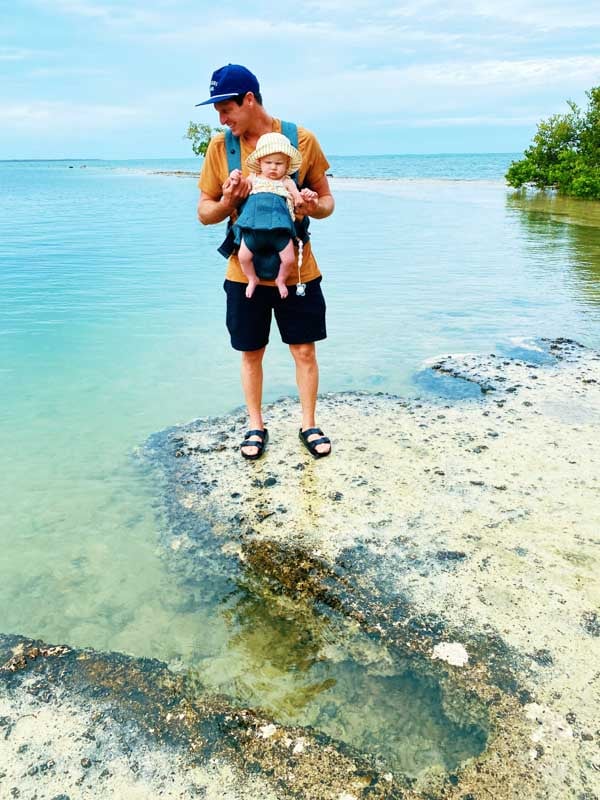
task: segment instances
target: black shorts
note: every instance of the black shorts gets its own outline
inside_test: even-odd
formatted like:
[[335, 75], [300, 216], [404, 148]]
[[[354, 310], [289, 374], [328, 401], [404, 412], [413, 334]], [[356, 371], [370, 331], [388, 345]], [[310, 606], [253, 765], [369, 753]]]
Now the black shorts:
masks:
[[310, 343], [327, 338], [325, 320], [326, 304], [320, 287], [321, 277], [306, 283], [305, 296], [297, 296], [294, 284], [288, 286], [289, 293], [287, 298], [281, 299], [277, 287], [258, 285], [250, 299], [245, 296], [247, 284], [225, 280], [224, 287], [227, 297], [226, 322], [233, 348], [240, 351], [258, 350], [268, 344], [272, 313], [273, 311], [281, 335], [282, 341], [288, 345]]

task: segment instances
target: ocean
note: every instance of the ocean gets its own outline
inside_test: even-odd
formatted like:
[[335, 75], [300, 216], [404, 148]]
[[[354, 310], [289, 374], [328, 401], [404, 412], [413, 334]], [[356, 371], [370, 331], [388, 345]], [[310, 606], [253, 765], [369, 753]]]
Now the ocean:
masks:
[[[223, 259], [215, 252], [223, 234], [222, 226], [204, 228], [196, 220], [197, 186], [198, 159], [146, 161], [0, 161], [0, 503], [0, 631], [83, 647], [121, 651], [200, 669], [205, 686], [231, 693], [242, 665], [225, 667], [231, 635], [211, 604], [191, 609], [164, 566], [158, 542], [163, 519], [156, 477], [141, 469], [135, 454], [153, 432], [197, 417], [221, 415], [241, 405], [238, 355], [230, 350], [224, 324]], [[423, 365], [435, 356], [461, 352], [508, 352], [521, 342], [542, 337], [569, 337], [594, 348], [600, 346], [600, 205], [534, 193], [517, 193], [505, 186], [503, 175], [516, 154], [331, 157], [331, 182], [337, 202], [334, 216], [312, 224], [312, 243], [324, 276], [323, 288], [328, 304], [328, 339], [318, 346], [322, 391], [367, 390], [411, 396], [427, 391], [421, 379]], [[267, 402], [296, 392], [291, 360], [274, 329], [265, 364]]]

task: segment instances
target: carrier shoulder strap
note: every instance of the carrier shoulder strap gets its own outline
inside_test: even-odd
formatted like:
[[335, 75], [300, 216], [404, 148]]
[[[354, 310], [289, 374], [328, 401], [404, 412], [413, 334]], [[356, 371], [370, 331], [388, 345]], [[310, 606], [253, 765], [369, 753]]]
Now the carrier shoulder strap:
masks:
[[[287, 137], [294, 148], [298, 148], [298, 129], [296, 124], [281, 120], [281, 131], [283, 135]], [[299, 174], [297, 170], [291, 177], [298, 186], [298, 182]]]
[[225, 143], [228, 167], [228, 172], [230, 173], [235, 169], [241, 169], [241, 149], [239, 137], [234, 136], [229, 128], [226, 128], [225, 133]]
[[[308, 242], [310, 236], [309, 232], [310, 218], [307, 216], [300, 220], [296, 220], [295, 223], [296, 234], [298, 239], [305, 244]], [[281, 131], [290, 141], [295, 148], [298, 148], [298, 129], [296, 124], [291, 122], [281, 121]], [[299, 173], [297, 170], [291, 177], [300, 190], [299, 177]]]

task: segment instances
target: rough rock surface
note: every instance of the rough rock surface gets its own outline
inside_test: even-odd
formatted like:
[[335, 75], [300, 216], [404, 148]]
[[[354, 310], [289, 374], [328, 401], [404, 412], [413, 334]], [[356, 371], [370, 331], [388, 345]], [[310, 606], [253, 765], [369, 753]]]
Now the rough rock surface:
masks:
[[102, 798], [152, 800], [156, 798], [205, 798], [209, 800], [276, 800], [295, 797], [318, 797], [327, 800], [367, 797], [379, 799], [402, 797], [389, 779], [378, 777], [366, 762], [346, 754], [332, 742], [303, 729], [285, 728], [250, 710], [235, 708], [222, 697], [201, 696], [185, 677], [174, 675], [159, 661], [52, 646], [12, 636], [0, 636], [0, 798], [24, 798], [42, 800]]
[[[598, 723], [600, 643], [599, 638], [600, 468], [600, 356], [566, 340], [554, 340], [510, 358], [495, 355], [447, 357], [428, 365], [429, 383], [460, 383], [474, 388], [480, 399], [448, 402], [407, 401], [384, 395], [343, 394], [322, 397], [318, 421], [334, 442], [334, 456], [315, 461], [301, 448], [294, 425], [299, 410], [293, 400], [282, 400], [268, 409], [269, 445], [264, 459], [248, 464], [236, 452], [246, 423], [243, 414], [198, 422], [166, 432], [150, 442], [150, 450], [164, 463], [175, 513], [208, 521], [215, 547], [294, 596], [311, 597], [330, 606], [403, 652], [418, 652], [439, 668], [445, 663], [433, 654], [442, 643], [461, 645], [469, 659], [446, 660], [446, 675], [441, 677], [448, 703], [459, 717], [468, 709], [465, 692], [473, 691], [489, 710], [490, 736], [485, 754], [465, 764], [456, 784], [434, 776], [425, 777], [416, 788], [437, 797], [570, 798], [589, 800], [600, 796], [600, 764]], [[186, 525], [175, 529], [169, 548], [183, 557], [197, 546]]]

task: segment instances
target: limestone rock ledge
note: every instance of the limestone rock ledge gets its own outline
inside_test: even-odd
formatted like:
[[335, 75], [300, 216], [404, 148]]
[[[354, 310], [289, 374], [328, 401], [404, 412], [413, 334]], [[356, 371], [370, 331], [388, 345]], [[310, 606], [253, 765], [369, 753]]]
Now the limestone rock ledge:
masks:
[[428, 365], [430, 383], [462, 382], [473, 387], [480, 398], [447, 402], [428, 399], [406, 400], [381, 394], [335, 394], [320, 398], [319, 423], [333, 441], [333, 456], [314, 461], [298, 442], [298, 404], [284, 398], [266, 409], [270, 440], [264, 459], [247, 463], [238, 454], [246, 418], [240, 413], [191, 423], [156, 435], [149, 443], [145, 454], [165, 471], [173, 532], [166, 546], [172, 561], [187, 564], [233, 559], [257, 579], [292, 597], [325, 605], [391, 646], [399, 659], [418, 654], [420, 667], [438, 676], [447, 707], [458, 716], [476, 714], [466, 698], [474, 697], [487, 708], [489, 733], [487, 749], [451, 776], [429, 775], [411, 786], [418, 796], [434, 798], [573, 798], [591, 800], [600, 796], [599, 708], [600, 618], [599, 560], [600, 502], [600, 355], [567, 340], [543, 341], [513, 358], [496, 355], [447, 357]]

